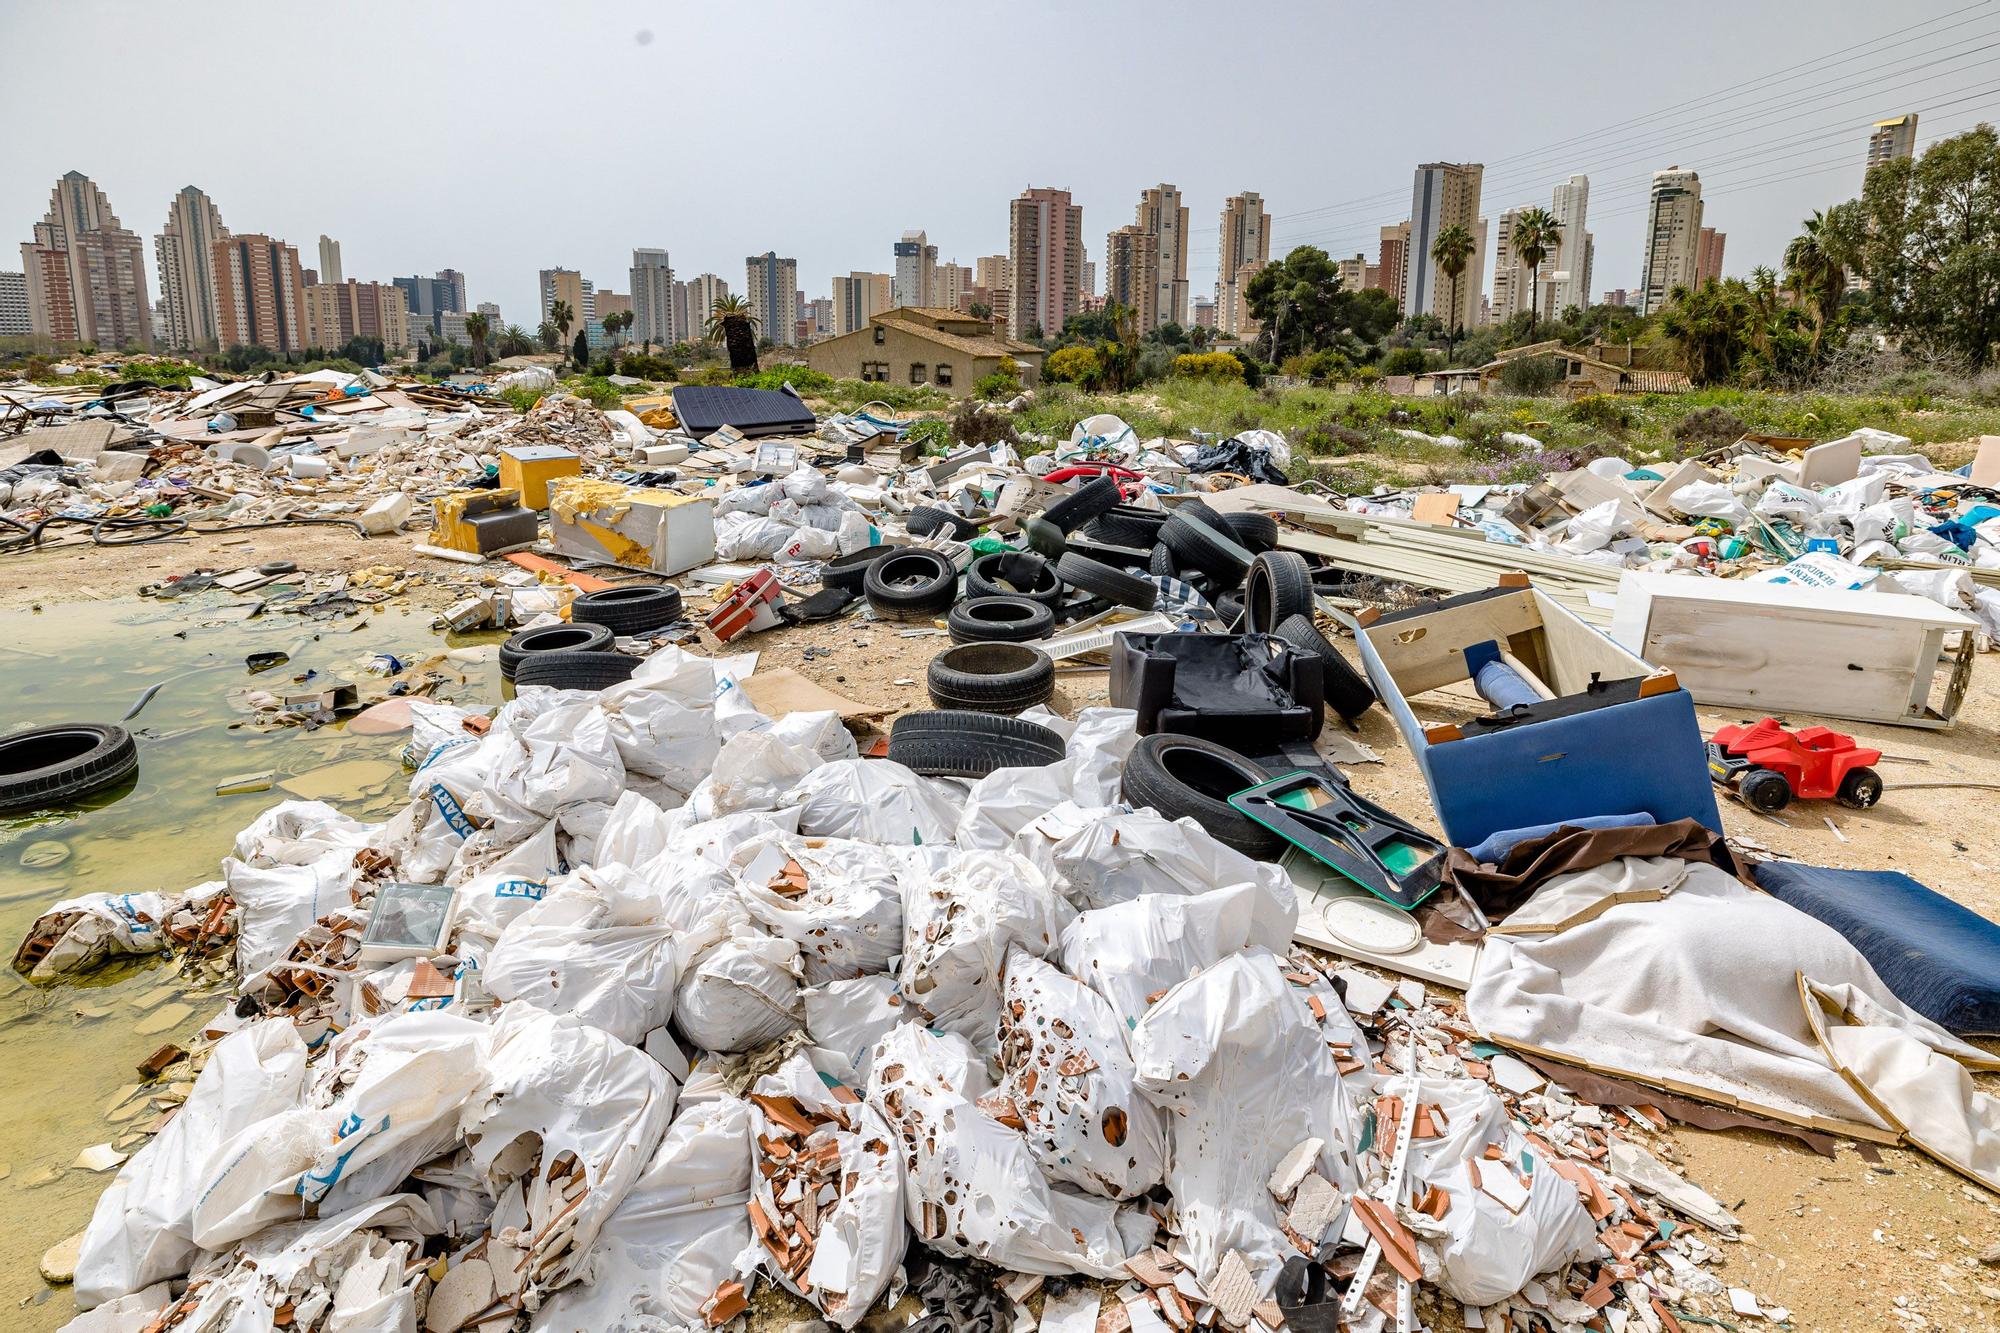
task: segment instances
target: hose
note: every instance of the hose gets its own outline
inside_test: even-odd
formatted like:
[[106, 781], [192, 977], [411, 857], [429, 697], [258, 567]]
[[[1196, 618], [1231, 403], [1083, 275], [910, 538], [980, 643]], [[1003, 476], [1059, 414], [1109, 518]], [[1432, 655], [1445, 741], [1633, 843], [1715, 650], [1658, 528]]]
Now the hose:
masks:
[[[95, 520], [57, 515], [45, 518], [31, 525], [0, 514], [0, 523], [19, 530], [20, 535], [0, 539], [0, 556], [41, 547], [45, 529], [58, 524], [89, 524], [94, 545], [114, 547], [140, 545], [187, 534], [210, 535], [292, 526], [342, 526], [365, 538], [369, 534], [357, 520], [331, 517], [304, 517], [268, 520], [247, 523], [200, 526], [178, 517], [108, 517]], [[109, 536], [105, 533], [144, 533], [147, 535]]]
[[[112, 518], [106, 517], [93, 522], [91, 534], [94, 544], [102, 546], [125, 546], [145, 544], [180, 535], [189, 530], [188, 520], [173, 517], [147, 518]], [[145, 533], [126, 537], [107, 537], [106, 532]]]

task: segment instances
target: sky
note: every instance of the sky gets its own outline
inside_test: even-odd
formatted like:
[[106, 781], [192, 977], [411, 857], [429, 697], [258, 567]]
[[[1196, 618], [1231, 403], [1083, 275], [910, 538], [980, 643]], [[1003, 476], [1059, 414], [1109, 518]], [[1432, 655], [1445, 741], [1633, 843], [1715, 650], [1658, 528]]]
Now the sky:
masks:
[[840, 0], [742, 3], [264, 3], [0, 0], [0, 267], [13, 267], [60, 174], [83, 170], [145, 243], [148, 281], [158, 293], [152, 245], [175, 191], [192, 183], [210, 194], [231, 231], [282, 236], [314, 267], [321, 232], [341, 241], [345, 276], [372, 281], [454, 267], [466, 274], [470, 302], [498, 301], [505, 319], [531, 328], [539, 318], [537, 270], [561, 265], [622, 293], [633, 247], [665, 247], [680, 278], [713, 271], [741, 292], [749, 254], [795, 256], [807, 298], [827, 295], [835, 273], [893, 270], [892, 245], [905, 229], [923, 228], [946, 261], [1005, 252], [1008, 200], [1030, 185], [1072, 190], [1093, 260], [1149, 185], [1176, 183], [1190, 210], [1190, 292], [1213, 290], [1222, 200], [1255, 189], [1273, 215], [1274, 258], [1300, 243], [1374, 260], [1379, 228], [1407, 217], [1414, 164], [1436, 160], [1486, 163], [1483, 214], [1550, 201], [1551, 187], [1575, 173], [1591, 177], [1596, 292], [1639, 285], [1649, 174], [1675, 164], [1702, 174], [1707, 224], [1727, 232], [1726, 272], [1776, 263], [1805, 215], [1859, 193], [1870, 123], [1916, 109], [1920, 144], [2000, 116], [2000, 0], [1728, 0], [1672, 4], [1309, 3], [1185, 4], [1175, 0], [1023, 1], [997, 6]]

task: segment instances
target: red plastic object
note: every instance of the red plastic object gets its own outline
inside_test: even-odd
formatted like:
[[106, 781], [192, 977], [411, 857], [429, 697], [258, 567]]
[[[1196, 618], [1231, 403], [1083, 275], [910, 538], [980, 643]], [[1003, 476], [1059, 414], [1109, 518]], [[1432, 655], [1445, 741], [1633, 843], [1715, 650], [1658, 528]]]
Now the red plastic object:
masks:
[[1144, 480], [1144, 474], [1117, 465], [1106, 463], [1082, 463], [1055, 469], [1044, 475], [1039, 479], [1052, 484], [1057, 484], [1080, 477], [1093, 477], [1101, 475], [1109, 475], [1121, 480]]
[[1881, 750], [1857, 746], [1853, 737], [1820, 725], [1790, 731], [1774, 718], [1767, 717], [1749, 726], [1727, 726], [1718, 730], [1710, 739], [1726, 753], [1782, 775], [1797, 799], [1832, 799], [1838, 795], [1843, 780], [1853, 770], [1880, 762]]

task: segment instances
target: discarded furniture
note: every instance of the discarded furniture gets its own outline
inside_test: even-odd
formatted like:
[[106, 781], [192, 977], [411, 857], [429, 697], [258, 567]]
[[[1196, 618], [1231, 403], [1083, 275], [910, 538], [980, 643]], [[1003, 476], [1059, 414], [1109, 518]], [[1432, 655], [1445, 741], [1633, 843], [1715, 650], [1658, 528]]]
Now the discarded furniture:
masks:
[[[1497, 831], [1592, 815], [1643, 813], [1662, 823], [1690, 817], [1719, 832], [1721, 827], [1691, 698], [1670, 670], [1655, 667], [1594, 630], [1518, 574], [1507, 574], [1498, 587], [1362, 620], [1356, 636], [1368, 675], [1418, 762], [1447, 836], [1454, 845], [1471, 846]], [[1531, 695], [1468, 722], [1422, 723], [1410, 701], [1429, 690], [1468, 682], [1494, 664], [1505, 668], [1508, 686], [1524, 686]]]
[[1315, 738], [1324, 723], [1323, 668], [1319, 658], [1298, 651], [1276, 636], [1257, 634], [1119, 633], [1113, 646], [1110, 676], [1112, 706], [1135, 709], [1138, 734], [1166, 732], [1205, 738], [1249, 754], [1273, 753], [1291, 742]]
[[1886, 870], [1847, 870], [1776, 861], [1758, 864], [1751, 873], [1760, 888], [1839, 932], [1867, 959], [1883, 982], [1904, 1003], [1956, 1035], [2000, 1036], [2000, 926], [1900, 873]]
[[455, 491], [433, 499], [433, 525], [430, 544], [439, 548], [481, 555], [532, 544], [538, 536], [539, 522], [534, 512], [520, 505], [518, 492], [510, 489]]
[[[1818, 716], [1931, 728], [1949, 727], [1959, 711], [1970, 675], [1976, 620], [1924, 598], [1902, 593], [1817, 589], [1805, 586], [1628, 572], [1621, 583], [1610, 633], [1619, 644], [1648, 661], [1674, 671], [1696, 700], [1704, 704], [1742, 706], [1768, 713], [1801, 712]], [[1945, 636], [1957, 632], [1960, 640], [1947, 656]]]
[[499, 479], [501, 487], [518, 491], [525, 507], [532, 510], [548, 509], [550, 485], [560, 478], [582, 476], [582, 461], [574, 451], [553, 446], [521, 445], [503, 447], [499, 454]]
[[630, 487], [604, 480], [572, 479], [556, 483], [550, 491], [549, 518], [552, 544], [559, 553], [628, 568], [672, 575], [711, 562], [715, 554], [714, 503], [709, 499], [659, 489]]

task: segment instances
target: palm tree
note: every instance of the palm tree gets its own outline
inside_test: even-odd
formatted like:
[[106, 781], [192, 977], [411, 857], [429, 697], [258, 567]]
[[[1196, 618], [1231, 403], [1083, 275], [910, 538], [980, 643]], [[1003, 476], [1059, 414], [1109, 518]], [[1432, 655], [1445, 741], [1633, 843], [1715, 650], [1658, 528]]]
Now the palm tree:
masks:
[[531, 354], [535, 346], [535, 338], [519, 325], [509, 325], [500, 331], [497, 340], [497, 349], [500, 356], [507, 357]]
[[1660, 313], [1660, 330], [1675, 347], [1684, 370], [1697, 387], [1728, 381], [1753, 343], [1756, 332], [1756, 303], [1749, 288], [1740, 280], [1710, 281], [1695, 291], [1683, 286], [1673, 288], [1668, 306]]
[[1846, 275], [1842, 267], [1829, 253], [1825, 243], [1830, 235], [1823, 229], [1826, 220], [1823, 211], [1816, 210], [1803, 224], [1804, 231], [1789, 244], [1783, 256], [1786, 285], [1812, 317], [1811, 354], [1817, 360], [1826, 330], [1835, 320], [1846, 285]]
[[545, 352], [550, 353], [555, 352], [560, 342], [560, 331], [553, 321], [545, 319], [538, 325], [537, 337]]
[[1451, 224], [1441, 230], [1435, 240], [1429, 256], [1451, 283], [1451, 311], [1447, 324], [1447, 360], [1448, 364], [1457, 337], [1462, 330], [1461, 306], [1459, 299], [1460, 281], [1476, 248], [1469, 230], [1461, 224]]
[[719, 298], [714, 303], [706, 323], [706, 332], [710, 338], [720, 338], [726, 346], [732, 371], [738, 373], [758, 371], [756, 330], [759, 321], [744, 298], [732, 295]]
[[474, 313], [466, 316], [465, 323], [465, 330], [471, 341], [474, 365], [482, 367], [488, 363], [487, 342], [490, 330], [489, 317], [482, 313]]
[[1533, 342], [1539, 315], [1539, 269], [1551, 250], [1560, 243], [1562, 231], [1560, 222], [1547, 210], [1537, 206], [1524, 209], [1516, 216], [1511, 232], [1511, 247], [1529, 273], [1527, 308], [1529, 312], [1528, 341]]
[[554, 300], [551, 305], [548, 316], [548, 321], [556, 330], [558, 346], [567, 340], [570, 328], [575, 319], [575, 313], [571, 305], [566, 300]]

